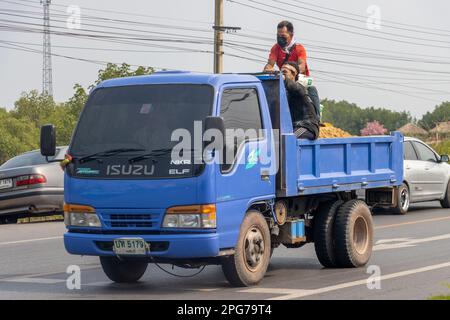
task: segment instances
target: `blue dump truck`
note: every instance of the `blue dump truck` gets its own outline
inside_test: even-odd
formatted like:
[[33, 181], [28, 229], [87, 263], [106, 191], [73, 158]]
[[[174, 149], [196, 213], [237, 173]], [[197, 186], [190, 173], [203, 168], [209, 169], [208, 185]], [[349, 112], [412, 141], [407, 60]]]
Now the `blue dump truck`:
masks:
[[[152, 75], [108, 80], [101, 83], [92, 91], [79, 119], [66, 158], [62, 164], [65, 170], [65, 220], [67, 231], [64, 236], [65, 249], [71, 254], [98, 256], [105, 274], [114, 282], [136, 282], [143, 276], [149, 263], [170, 264], [186, 268], [199, 268], [205, 265], [221, 265], [226, 278], [234, 287], [255, 285], [263, 279], [274, 249], [281, 245], [295, 249], [313, 241], [319, 262], [326, 267], [343, 268], [364, 266], [371, 257], [373, 241], [373, 225], [370, 207], [376, 206], [396, 206], [399, 200], [398, 190], [403, 178], [403, 136], [396, 132], [388, 136], [357, 137], [310, 140], [297, 139], [294, 134], [284, 83], [280, 75], [260, 74], [200, 74], [181, 72], [158, 72]], [[183, 149], [180, 160], [172, 155], [174, 147], [182, 135], [200, 136], [209, 131], [222, 133], [218, 137], [191, 142]], [[46, 124], [41, 130], [41, 154], [51, 157], [55, 151], [55, 127]], [[253, 130], [258, 133], [250, 138], [240, 135], [228, 140], [227, 131], [233, 129]], [[215, 161], [230, 151], [233, 156], [230, 161]], [[365, 190], [365, 201], [359, 199], [356, 192]]]

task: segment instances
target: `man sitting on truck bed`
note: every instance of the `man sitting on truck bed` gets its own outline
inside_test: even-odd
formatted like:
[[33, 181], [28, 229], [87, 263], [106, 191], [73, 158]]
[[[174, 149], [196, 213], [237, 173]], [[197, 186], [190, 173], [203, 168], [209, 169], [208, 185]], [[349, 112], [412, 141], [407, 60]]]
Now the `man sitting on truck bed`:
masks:
[[297, 81], [300, 69], [297, 63], [290, 61], [284, 64], [281, 69], [285, 84], [288, 102], [293, 123], [294, 131], [297, 138], [314, 140], [318, 138], [319, 134], [319, 118], [316, 112], [312, 101], [306, 91], [305, 87], [298, 83]]
[[[294, 36], [294, 28], [292, 23], [288, 21], [282, 21], [277, 26], [277, 43], [271, 48], [268, 61], [264, 68], [264, 72], [269, 72], [274, 71], [274, 65], [276, 64], [281, 71], [282, 65], [289, 61], [297, 63], [300, 69], [300, 74], [309, 77], [310, 73], [307, 62], [307, 55], [304, 46], [297, 42]], [[313, 102], [315, 110], [320, 119], [320, 99], [316, 87], [310, 84], [306, 89], [308, 94]]]

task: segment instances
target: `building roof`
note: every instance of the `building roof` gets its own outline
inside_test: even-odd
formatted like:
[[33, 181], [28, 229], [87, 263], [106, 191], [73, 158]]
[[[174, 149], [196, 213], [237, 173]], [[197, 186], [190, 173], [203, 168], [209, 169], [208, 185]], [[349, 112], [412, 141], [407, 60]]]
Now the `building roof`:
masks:
[[398, 129], [398, 131], [402, 132], [405, 135], [413, 135], [411, 136], [418, 135], [424, 135], [428, 134], [428, 132], [422, 128], [412, 123], [409, 123], [405, 125]]
[[436, 125], [436, 127], [429, 131], [432, 133], [450, 133], [450, 121], [445, 121], [447, 122], [441, 122]]

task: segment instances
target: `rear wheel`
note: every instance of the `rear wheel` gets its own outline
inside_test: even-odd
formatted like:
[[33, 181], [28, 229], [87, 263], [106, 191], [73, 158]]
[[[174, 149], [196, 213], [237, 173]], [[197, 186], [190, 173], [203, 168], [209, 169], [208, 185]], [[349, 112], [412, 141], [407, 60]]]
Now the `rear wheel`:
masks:
[[397, 189], [398, 194], [397, 201], [397, 205], [394, 209], [395, 213], [402, 215], [406, 214], [408, 212], [410, 204], [410, 194], [408, 186], [404, 183]]
[[224, 258], [222, 262], [222, 269], [227, 280], [234, 286], [238, 287], [255, 285], [261, 281], [265, 274], [270, 261], [271, 249], [271, 242], [270, 233], [267, 222], [261, 213], [255, 210], [250, 210], [246, 215], [241, 226], [239, 238], [236, 246], [234, 255]]
[[314, 218], [314, 242], [316, 254], [321, 264], [325, 267], [331, 268], [332, 267], [336, 267], [335, 248], [333, 229], [335, 217], [338, 209], [343, 203], [342, 199], [341, 200], [327, 202], [321, 205], [317, 214]]
[[144, 274], [147, 268], [148, 264], [147, 262], [135, 261], [122, 261], [115, 257], [100, 257], [100, 261], [104, 272], [110, 280], [119, 283], [133, 283], [138, 281]]
[[450, 180], [447, 185], [446, 195], [445, 195], [444, 199], [440, 201], [442, 207], [445, 208], [450, 208]]
[[373, 225], [372, 216], [369, 208], [364, 201], [357, 200], [350, 200], [342, 205], [339, 209], [335, 219], [334, 228], [336, 263], [340, 267], [359, 267], [365, 265], [370, 258], [372, 252], [373, 240]]

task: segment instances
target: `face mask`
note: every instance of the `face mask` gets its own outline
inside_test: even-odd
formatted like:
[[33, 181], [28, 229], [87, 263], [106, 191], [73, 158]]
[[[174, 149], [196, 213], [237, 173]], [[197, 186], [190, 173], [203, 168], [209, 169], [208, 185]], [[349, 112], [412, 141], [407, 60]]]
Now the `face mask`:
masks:
[[286, 38], [278, 36], [277, 38], [277, 42], [279, 46], [283, 48], [287, 46], [288, 45], [287, 40]]

